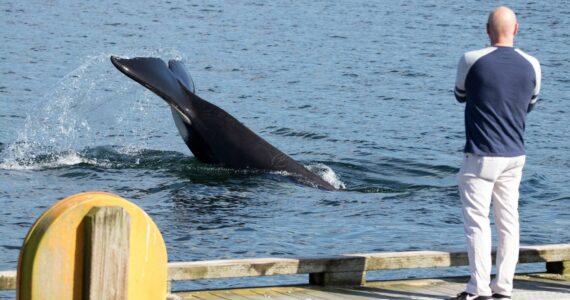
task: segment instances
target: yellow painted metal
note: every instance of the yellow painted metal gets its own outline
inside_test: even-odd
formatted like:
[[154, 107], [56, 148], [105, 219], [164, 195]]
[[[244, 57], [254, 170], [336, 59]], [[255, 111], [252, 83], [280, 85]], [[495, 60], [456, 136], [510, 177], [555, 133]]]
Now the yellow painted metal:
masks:
[[102, 192], [87, 192], [74, 195], [59, 201], [41, 215], [32, 227], [25, 239], [21, 252], [18, 266], [17, 291], [17, 298], [23, 300], [56, 300], [81, 299], [82, 295], [84, 256], [83, 258], [84, 239], [83, 234], [84, 230], [83, 217], [95, 206], [121, 206], [129, 213], [131, 220], [128, 283], [128, 299], [165, 299], [167, 291], [167, 257], [166, 248], [162, 237], [157, 227], [150, 217], [141, 209], [132, 203], [118, 196]]

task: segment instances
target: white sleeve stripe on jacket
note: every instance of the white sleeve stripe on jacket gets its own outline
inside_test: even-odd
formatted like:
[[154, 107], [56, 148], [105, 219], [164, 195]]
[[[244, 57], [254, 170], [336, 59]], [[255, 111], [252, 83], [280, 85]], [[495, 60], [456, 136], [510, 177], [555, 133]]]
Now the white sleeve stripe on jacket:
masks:
[[518, 53], [526, 59], [532, 66], [534, 70], [536, 78], [535, 79], [535, 87], [533, 91], [533, 95], [531, 99], [531, 104], [533, 104], [537, 102], [541, 87], [541, 71], [540, 64], [538, 60], [532, 56], [519, 49], [515, 49]]

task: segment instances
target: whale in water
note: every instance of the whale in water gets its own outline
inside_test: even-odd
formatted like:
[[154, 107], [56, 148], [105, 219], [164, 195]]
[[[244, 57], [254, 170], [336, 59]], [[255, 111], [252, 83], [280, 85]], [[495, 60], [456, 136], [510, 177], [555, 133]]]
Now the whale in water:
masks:
[[256, 134], [224, 110], [196, 95], [193, 82], [180, 61], [170, 60], [167, 65], [162, 59], [151, 57], [121, 58], [111, 55], [111, 62], [116, 68], [129, 77], [158, 95], [170, 105], [175, 123], [183, 140], [197, 159], [202, 162], [237, 169], [253, 169], [273, 171], [285, 171], [298, 178], [300, 182], [326, 190], [335, 190], [332, 185], [300, 164]]

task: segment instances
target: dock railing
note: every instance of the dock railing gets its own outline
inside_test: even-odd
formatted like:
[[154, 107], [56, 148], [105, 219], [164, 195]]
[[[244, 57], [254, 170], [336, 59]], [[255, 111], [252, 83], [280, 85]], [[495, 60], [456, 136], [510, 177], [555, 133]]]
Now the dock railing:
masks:
[[[406, 252], [388, 252], [349, 254], [334, 256], [319, 257], [277, 258], [265, 258], [180, 262], [168, 262], [168, 281], [188, 281], [192, 280], [281, 275], [309, 274], [308, 284], [325, 286], [341, 286], [346, 285], [357, 286], [366, 284], [366, 271], [382, 270], [453, 267], [468, 265], [467, 252], [423, 251], [410, 251]], [[552, 273], [570, 276], [570, 244], [555, 244], [551, 245], [524, 246], [520, 248], [519, 263], [546, 263], [546, 273]], [[5, 271], [0, 273], [0, 290], [12, 290], [16, 288], [16, 271]]]

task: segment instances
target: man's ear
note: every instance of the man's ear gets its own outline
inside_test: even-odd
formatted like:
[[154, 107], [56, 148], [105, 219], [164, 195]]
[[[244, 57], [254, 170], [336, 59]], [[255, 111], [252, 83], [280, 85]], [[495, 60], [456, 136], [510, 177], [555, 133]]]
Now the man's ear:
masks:
[[518, 23], [515, 23], [515, 28], [514, 29], [513, 36], [516, 36], [518, 33]]
[[489, 36], [490, 34], [490, 24], [488, 23], [486, 23], [486, 31]]

